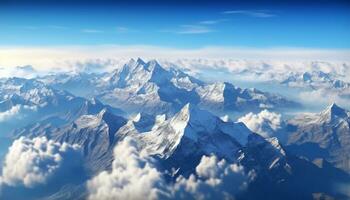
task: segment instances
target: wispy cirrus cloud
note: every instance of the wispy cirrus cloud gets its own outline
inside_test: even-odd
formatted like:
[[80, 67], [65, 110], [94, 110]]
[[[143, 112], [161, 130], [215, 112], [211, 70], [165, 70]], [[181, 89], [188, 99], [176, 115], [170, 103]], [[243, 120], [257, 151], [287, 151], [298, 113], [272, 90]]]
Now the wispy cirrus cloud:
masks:
[[26, 30], [37, 30], [41, 28], [37, 26], [27, 25], [22, 26], [16, 27], [19, 28]]
[[172, 29], [166, 29], [160, 30], [160, 32], [167, 33], [171, 33], [183, 35], [200, 34], [204, 34], [213, 32], [217, 31], [208, 25], [201, 24], [197, 23], [199, 24], [187, 24], [181, 25], [176, 28]]
[[103, 30], [95, 29], [82, 29], [81, 32], [86, 33], [104, 33], [104, 31]]
[[92, 28], [82, 29], [81, 32], [86, 33], [126, 33], [137, 32], [139, 31], [123, 26], [118, 26], [113, 28], [113, 27], [106, 30], [96, 29]]
[[204, 20], [199, 22], [199, 24], [207, 25], [211, 25], [218, 24], [229, 20], [227, 19], [216, 19], [212, 20]]
[[230, 10], [222, 12], [222, 14], [239, 14], [254, 17], [261, 18], [265, 18], [276, 17], [277, 15], [268, 10]]
[[115, 26], [115, 31], [118, 33], [132, 33], [139, 32], [139, 31], [132, 28], [127, 27], [123, 26], [117, 26], [116, 28]]
[[116, 31], [120, 33], [123, 33], [131, 31], [130, 30], [130, 29], [126, 27], [118, 26], [117, 28], [116, 26]]
[[32, 31], [37, 30], [48, 29], [63, 30], [70, 29], [66, 26], [56, 25], [48, 25], [40, 26], [28, 25], [24, 25], [22, 26], [15, 26], [12, 28], [27, 30], [34, 30]]
[[211, 28], [207, 26], [199, 25], [181, 25], [180, 28], [181, 29], [176, 32], [176, 33], [181, 34], [200, 34], [213, 32], [216, 31]]
[[223, 18], [221, 19], [211, 19], [200, 21], [195, 23], [179, 25], [176, 29], [161, 30], [161, 32], [175, 33], [178, 34], [204, 34], [213, 32], [217, 32], [217, 30], [215, 26], [216, 25], [223, 22], [228, 21], [229, 21], [229, 19], [225, 19]]
[[60, 30], [64, 30], [69, 28], [65, 26], [55, 25], [49, 25], [48, 28]]

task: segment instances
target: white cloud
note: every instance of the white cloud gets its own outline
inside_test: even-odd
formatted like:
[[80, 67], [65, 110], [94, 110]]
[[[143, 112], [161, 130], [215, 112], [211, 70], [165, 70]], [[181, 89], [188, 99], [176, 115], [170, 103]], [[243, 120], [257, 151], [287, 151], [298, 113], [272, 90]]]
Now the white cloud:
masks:
[[[261, 61], [265, 61], [272, 66], [271, 70], [282, 68], [299, 69], [301, 69], [308, 64], [299, 63], [302, 61], [309, 61], [316, 60], [334, 62], [339, 63], [349, 61], [350, 50], [328, 49], [279, 48], [251, 48], [229, 47], [206, 47], [195, 49], [182, 49], [151, 46], [130, 46], [108, 45], [95, 45], [90, 46], [74, 46], [30, 47], [0, 47], [0, 72], [1, 76], [11, 75], [15, 68], [14, 66], [19, 66], [32, 65], [34, 69], [41, 73], [53, 71], [70, 71], [76, 68], [75, 64], [93, 61], [114, 60], [117, 64], [120, 60], [125, 61], [133, 57], [141, 57], [145, 59], [156, 59], [172, 61], [181, 60], [183, 64], [188, 64], [188, 67], [196, 68], [205, 67], [221, 67], [232, 71], [236, 69], [247, 67], [261, 66]], [[204, 30], [196, 30], [200, 32]]]
[[115, 28], [116, 32], [119, 33], [133, 33], [138, 32], [138, 30], [132, 29], [127, 27], [121, 26], [119, 26]]
[[346, 108], [350, 108], [350, 100], [349, 102], [350, 94], [350, 89], [344, 90], [339, 90], [332, 88], [319, 88], [321, 89], [317, 89], [310, 91], [303, 91], [298, 94], [298, 96], [299, 100], [309, 107], [313, 108], [316, 107], [321, 107], [323, 108], [330, 104], [335, 102], [336, 104], [341, 105], [341, 106]]
[[18, 77], [31, 78], [35, 77], [38, 73], [31, 65], [24, 65], [22, 66], [18, 66], [9, 68], [5, 68], [5, 67], [0, 68], [0, 78], [3, 77], [11, 77], [15, 76]]
[[244, 173], [244, 168], [236, 164], [230, 164], [223, 160], [218, 160], [217, 156], [211, 155], [213, 156], [203, 156], [200, 162], [196, 168], [196, 173], [189, 176], [189, 178], [185, 178], [181, 176], [177, 179], [175, 184], [172, 190], [173, 196], [177, 199], [234, 199], [235, 195], [239, 192], [245, 189], [248, 180], [246, 175]]
[[18, 27], [20, 28], [28, 30], [37, 30], [41, 28], [37, 26], [20, 26], [22, 27]]
[[199, 24], [208, 25], [212, 25], [227, 21], [229, 20], [227, 19], [216, 19], [214, 20], [208, 20], [200, 21]]
[[146, 155], [145, 152], [140, 152], [137, 143], [129, 137], [115, 146], [114, 153], [115, 160], [113, 162], [111, 171], [104, 171], [88, 181], [87, 186], [89, 193], [88, 199], [93, 200], [124, 199], [128, 200], [149, 199], [211, 199], [211, 197], [233, 197], [233, 195], [245, 188], [247, 179], [244, 173], [243, 167], [234, 164], [230, 164], [223, 160], [219, 160], [214, 156], [203, 156], [194, 174], [187, 178], [180, 176], [174, 183], [165, 181], [163, 173], [157, 169], [156, 165], [154, 160]]
[[104, 31], [103, 30], [93, 29], [85, 29], [81, 30], [81, 32], [86, 33], [103, 33]]
[[269, 112], [268, 110], [264, 110], [257, 114], [249, 113], [242, 117], [238, 119], [239, 122], [243, 122], [248, 128], [254, 132], [259, 134], [262, 136], [267, 138], [273, 136], [273, 134], [283, 126], [283, 122], [281, 118], [281, 115], [273, 112]]
[[270, 11], [264, 10], [232, 10], [228, 11], [224, 11], [223, 14], [240, 14], [249, 16], [253, 17], [264, 18], [275, 17], [276, 15], [271, 13]]
[[[174, 29], [169, 29], [161, 30], [160, 32], [170, 33], [181, 34], [204, 34], [212, 32], [215, 32], [215, 30], [208, 26], [206, 25], [212, 25], [208, 23], [213, 23], [213, 21], [209, 22], [210, 21], [204, 21], [205, 23], [193, 24], [180, 25], [178, 28]], [[207, 24], [205, 24], [206, 22]]]
[[47, 139], [44, 137], [39, 137], [32, 139], [21, 137], [13, 142], [5, 158], [1, 176], [2, 183], [11, 186], [23, 186], [31, 188], [39, 184], [44, 184], [57, 173], [59, 169], [64, 168], [64, 166], [70, 166], [78, 159], [75, 157], [80, 155], [78, 149], [80, 148], [76, 145], [70, 145], [66, 143], [61, 144]]
[[19, 114], [20, 112], [21, 106], [19, 105], [15, 105], [17, 106], [14, 106], [10, 109], [6, 111], [2, 112], [0, 112], [0, 122], [6, 121], [13, 118]]
[[161, 187], [165, 185], [162, 175], [155, 167], [152, 163], [152, 159], [140, 153], [135, 141], [127, 138], [115, 147], [114, 152], [115, 159], [113, 162], [111, 172], [103, 171], [87, 183], [88, 191], [89, 189], [89, 195], [88, 199], [93, 200], [123, 199], [127, 200], [150, 199], [159, 199], [165, 189]]
[[181, 28], [181, 30], [177, 31], [177, 33], [182, 34], [200, 34], [214, 32], [214, 30], [208, 27], [199, 25], [182, 25]]
[[14, 105], [16, 106], [12, 106], [10, 109], [3, 112], [0, 112], [0, 123], [6, 121], [13, 119], [18, 119], [22, 117], [23, 117], [23, 115], [22, 111], [36, 111], [37, 109], [37, 107], [35, 106], [31, 106], [23, 105], [25, 106], [19, 105]]
[[49, 25], [48, 28], [59, 30], [65, 30], [69, 28], [65, 26], [55, 25]]

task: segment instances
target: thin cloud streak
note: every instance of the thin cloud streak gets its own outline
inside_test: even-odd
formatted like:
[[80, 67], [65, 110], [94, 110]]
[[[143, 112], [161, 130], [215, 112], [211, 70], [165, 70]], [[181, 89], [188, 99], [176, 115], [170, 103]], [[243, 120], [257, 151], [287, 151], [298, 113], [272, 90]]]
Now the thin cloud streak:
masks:
[[249, 16], [253, 17], [262, 18], [266, 18], [275, 17], [278, 15], [273, 14], [268, 11], [264, 10], [228, 10], [230, 11], [225, 11], [221, 13], [224, 14], [240, 14]]
[[206, 26], [196, 25], [182, 25], [181, 28], [182, 29], [176, 32], [179, 34], [200, 34], [214, 32], [214, 30]]
[[18, 28], [22, 28], [26, 30], [37, 30], [41, 27], [35, 26], [22, 26]]
[[211, 25], [218, 24], [222, 22], [228, 21], [228, 19], [218, 19], [214, 20], [208, 20], [200, 21], [199, 24], [207, 25]]
[[119, 33], [123, 33], [130, 32], [130, 29], [126, 27], [118, 26], [117, 28], [116, 26], [116, 31]]
[[60, 30], [64, 30], [69, 28], [65, 26], [53, 25], [49, 25], [48, 28]]
[[230, 21], [227, 19], [215, 19], [211, 20], [205, 20], [201, 21], [191, 24], [180, 25], [177, 29], [173, 29], [161, 30], [160, 32], [170, 33], [183, 34], [204, 34], [213, 32], [217, 32], [217, 30], [212, 27], [215, 25], [226, 21]]
[[116, 28], [115, 26], [115, 31], [118, 33], [132, 33], [139, 32], [139, 31], [128, 27], [122, 26], [117, 26]]
[[104, 33], [104, 31], [96, 29], [84, 29], [82, 30], [81, 31], [81, 32], [86, 33]]

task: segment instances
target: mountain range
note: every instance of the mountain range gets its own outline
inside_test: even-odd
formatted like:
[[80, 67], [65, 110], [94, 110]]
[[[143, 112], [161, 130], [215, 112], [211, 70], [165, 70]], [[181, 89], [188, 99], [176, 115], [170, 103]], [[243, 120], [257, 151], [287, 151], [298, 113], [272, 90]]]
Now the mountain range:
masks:
[[152, 60], [147, 63], [140, 59], [135, 60], [131, 59], [126, 65], [111, 72], [96, 76], [85, 74], [76, 74], [72, 75], [62, 74], [58, 76], [50, 76], [42, 77], [40, 80], [55, 88], [69, 91], [79, 96], [90, 97], [96, 97], [104, 103], [115, 107], [119, 107], [128, 112], [147, 112], [153, 114], [161, 114], [166, 112], [172, 114], [176, 112], [188, 103], [197, 105], [201, 108], [220, 114], [227, 112], [256, 111], [266, 108], [275, 109], [283, 109], [301, 106], [297, 102], [291, 101], [280, 95], [263, 92], [253, 88], [249, 89], [243, 89], [226, 82], [207, 83], [199, 80], [177, 69], [173, 68], [164, 69], [157, 61]]
[[[167, 119], [165, 115], [153, 116], [141, 114], [130, 120], [112, 114], [104, 109], [95, 115], [83, 115], [73, 122], [59, 127], [52, 127], [45, 124], [38, 125], [18, 131], [17, 136], [24, 136], [32, 138], [44, 136], [55, 141], [81, 145], [83, 153], [86, 172], [91, 176], [105, 170], [110, 170], [113, 159], [113, 148], [126, 138], [133, 138], [144, 152], [158, 160], [162, 169], [166, 171], [176, 170], [169, 175], [171, 180], [179, 176], [187, 176], [193, 173], [203, 155], [215, 155], [230, 162], [240, 163], [247, 171], [254, 172], [255, 177], [246, 193], [241, 194], [242, 199], [251, 198], [255, 199], [262, 196], [271, 199], [293, 199], [297, 198], [308, 199], [315, 193], [320, 191], [326, 194], [340, 196], [329, 189], [332, 181], [348, 181], [350, 177], [330, 165], [326, 168], [318, 166], [312, 162], [291, 154], [282, 147], [277, 138], [270, 138], [266, 139], [252, 132], [241, 122], [225, 122], [214, 115], [191, 104], [187, 104], [177, 113], [172, 117]], [[305, 176], [304, 172], [309, 170], [315, 173], [307, 177], [308, 182], [297, 184], [293, 181], [301, 179]], [[71, 190], [60, 191], [54, 195], [63, 196], [77, 188], [73, 186]], [[265, 191], [267, 191], [274, 192], [272, 196]], [[322, 185], [316, 182], [322, 180]], [[311, 182], [313, 187], [308, 187]]]
[[[230, 164], [231, 170], [243, 169], [244, 187], [234, 194], [234, 199], [322, 199], [326, 198], [347, 199], [347, 194], [337, 186], [350, 183], [349, 164], [350, 112], [334, 104], [320, 113], [297, 116], [287, 120], [279, 132], [269, 137], [264, 137], [249, 129], [244, 123], [218, 117], [233, 112], [243, 115], [248, 112], [257, 112], [267, 109], [275, 111], [300, 108], [300, 104], [277, 94], [273, 94], [254, 89], [243, 89], [226, 82], [209, 83], [202, 81], [174, 68], [164, 68], [156, 61], [145, 62], [140, 59], [132, 59], [122, 67], [108, 73], [98, 74], [55, 74], [32, 79], [10, 78], [0, 80], [0, 131], [10, 137], [13, 141], [5, 160], [0, 182], [3, 189], [0, 199], [23, 199], [23, 194], [28, 199], [88, 199], [90, 194], [88, 183], [96, 177], [100, 176], [112, 181], [106, 185], [118, 186], [115, 176], [130, 168], [136, 175], [141, 171], [143, 180], [152, 175], [164, 177], [164, 183], [161, 187], [164, 193], [169, 190], [162, 187], [176, 188], [179, 180], [192, 182], [188, 188], [197, 181], [213, 186], [220, 185], [229, 171], [225, 170], [220, 178], [205, 179], [203, 169], [203, 161], [210, 155], [221, 161], [213, 164], [217, 167], [223, 167], [226, 162]], [[23, 166], [11, 167], [11, 156], [23, 150], [22, 155], [39, 154], [39, 158], [27, 157], [24, 161], [35, 159], [23, 170], [29, 170], [26, 174], [35, 174], [47, 170], [40, 181], [52, 178], [48, 174], [55, 172], [55, 167], [62, 167], [60, 161], [67, 159], [69, 164], [78, 159], [81, 166], [66, 170], [72, 175], [75, 169], [79, 169], [76, 182], [60, 181], [55, 176], [54, 186], [27, 188], [25, 184], [18, 186], [6, 179], [18, 173], [7, 174], [8, 169], [19, 169]], [[79, 151], [80, 158], [65, 156], [67, 149]], [[221, 170], [211, 167], [206, 176], [217, 175]], [[119, 149], [130, 139], [135, 148]], [[38, 141], [47, 141], [47, 147], [43, 144], [37, 145]], [[133, 181], [129, 179], [123, 180], [125, 185]], [[142, 172], [151, 168], [151, 172]], [[178, 197], [169, 199], [187, 199]], [[121, 170], [115, 175], [114, 170]], [[51, 158], [51, 153], [57, 151]]]

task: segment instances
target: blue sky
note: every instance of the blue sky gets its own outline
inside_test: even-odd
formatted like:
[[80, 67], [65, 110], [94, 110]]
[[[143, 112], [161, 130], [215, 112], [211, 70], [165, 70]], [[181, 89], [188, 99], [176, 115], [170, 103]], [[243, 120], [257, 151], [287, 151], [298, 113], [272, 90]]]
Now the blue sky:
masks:
[[32, 4], [8, 0], [9, 3], [0, 4], [0, 46], [39, 46], [94, 45], [113, 44], [122, 45], [147, 45], [177, 48], [197, 48], [209, 46], [228, 46], [261, 48], [270, 47], [292, 47], [338, 49], [350, 48], [350, 6], [345, 3], [328, 3], [304, 4], [300, 2], [295, 4], [291, 2], [282, 4], [271, 2], [267, 4], [257, 3], [241, 4], [236, 2], [230, 3], [219, 1], [214, 2], [206, 1], [202, 4], [193, 2], [185, 4], [183, 0], [179, 6], [173, 2], [166, 4], [154, 1], [150, 4], [139, 1], [118, 3], [91, 1], [76, 1], [76, 4], [65, 1], [51, 1], [52, 3], [43, 3], [46, 1], [38, 1]]

